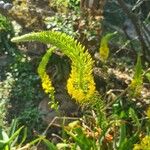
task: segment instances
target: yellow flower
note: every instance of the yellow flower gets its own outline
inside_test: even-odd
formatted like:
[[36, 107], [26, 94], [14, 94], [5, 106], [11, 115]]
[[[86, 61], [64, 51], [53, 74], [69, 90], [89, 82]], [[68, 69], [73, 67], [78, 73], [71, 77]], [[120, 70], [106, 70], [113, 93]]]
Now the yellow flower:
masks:
[[102, 37], [100, 44], [99, 52], [100, 54], [100, 58], [102, 62], [104, 62], [108, 59], [109, 55], [109, 50], [110, 52], [108, 44], [109, 41], [113, 36], [114, 35], [118, 32], [113, 32], [115, 33], [109, 33]]
[[133, 150], [150, 150], [150, 136], [145, 136], [141, 141], [139, 144], [135, 144]]
[[[75, 40], [70, 36], [69, 36], [64, 33], [57, 32], [53, 31], [44, 31], [46, 32], [31, 33], [18, 37], [12, 39], [13, 42], [34, 41], [38, 41], [56, 46], [49, 49], [43, 57], [39, 65], [38, 69], [38, 73], [42, 81], [42, 86], [45, 92], [48, 93], [54, 93], [54, 89], [52, 85], [51, 81], [49, 77], [46, 73], [46, 67], [48, 63], [49, 59], [56, 47], [60, 49], [65, 54], [69, 57], [72, 62], [71, 67], [71, 72], [69, 80], [67, 81], [67, 85], [68, 93], [75, 99], [80, 103], [83, 103], [93, 98], [91, 98], [95, 93], [95, 86], [92, 73], [92, 70], [94, 62], [91, 56], [82, 44], [81, 44]], [[110, 35], [109, 35], [104, 39], [109, 38]], [[105, 45], [103, 46], [107, 46], [107, 41]]]
[[133, 150], [141, 150], [141, 146], [139, 144], [135, 144]]
[[53, 94], [54, 93], [54, 89], [50, 80], [49, 76], [45, 73], [42, 75], [41, 76], [42, 82], [42, 86], [46, 94], [47, 92], [47, 94], [50, 93], [48, 94]]
[[95, 84], [93, 79], [91, 75], [89, 74], [86, 75], [86, 77], [83, 77], [81, 85], [80, 86], [80, 81], [77, 73], [73, 72], [75, 71], [73, 70], [70, 77], [67, 82], [67, 85], [68, 93], [75, 99], [80, 103], [85, 103], [83, 102], [87, 101], [94, 95], [95, 91]]
[[100, 57], [101, 61], [104, 61], [102, 62], [106, 61], [109, 55], [109, 48], [107, 44], [108, 43], [103, 43], [105, 44], [101, 45], [100, 50]]

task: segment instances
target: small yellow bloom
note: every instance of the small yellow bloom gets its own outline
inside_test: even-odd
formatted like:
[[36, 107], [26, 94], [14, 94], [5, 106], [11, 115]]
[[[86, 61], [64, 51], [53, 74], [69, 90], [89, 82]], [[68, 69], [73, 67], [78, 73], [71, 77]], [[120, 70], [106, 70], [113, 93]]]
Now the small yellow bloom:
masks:
[[49, 93], [50, 94], [54, 93], [54, 89], [50, 80], [49, 76], [45, 73], [42, 75], [41, 76], [42, 82], [42, 86], [46, 94], [47, 93], [48, 94]]
[[105, 44], [100, 47], [100, 57], [101, 61], [104, 61], [102, 62], [106, 61], [109, 55], [109, 48], [106, 42]]
[[94, 95], [95, 91], [95, 84], [92, 76], [90, 75], [92, 74], [87, 74], [85, 75], [87, 76], [82, 78], [82, 82], [81, 84], [77, 73], [76, 74], [74, 70], [73, 70], [69, 79], [68, 80], [67, 85], [68, 93], [75, 99], [80, 103], [85, 103], [83, 102], [87, 101]]
[[139, 144], [135, 144], [133, 150], [150, 150], [150, 136], [145, 136], [141, 141]]
[[139, 144], [135, 144], [133, 150], [141, 150], [141, 146]]
[[115, 33], [109, 33], [102, 37], [100, 44], [99, 52], [100, 54], [100, 58], [102, 62], [104, 62], [108, 59], [109, 55], [109, 50], [110, 52], [108, 44], [109, 41], [113, 36], [114, 35], [118, 32], [113, 32]]

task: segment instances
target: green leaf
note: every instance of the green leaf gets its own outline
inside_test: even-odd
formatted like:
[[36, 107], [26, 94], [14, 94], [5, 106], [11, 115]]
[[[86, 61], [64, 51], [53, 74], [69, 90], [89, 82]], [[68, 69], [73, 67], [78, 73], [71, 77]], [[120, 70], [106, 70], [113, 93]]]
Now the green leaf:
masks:
[[59, 143], [58, 142], [57, 147], [59, 150], [66, 148], [69, 148], [71, 146], [69, 144], [63, 143]]
[[2, 129], [1, 133], [2, 135], [2, 140], [6, 141], [10, 139], [9, 138], [6, 132]]
[[142, 72], [143, 72], [142, 68], [141, 57], [139, 53], [138, 55], [137, 62], [135, 67], [135, 71], [134, 78], [136, 80], [140, 80], [141, 82], [142, 78]]
[[10, 127], [9, 136], [10, 137], [15, 133], [17, 125], [18, 120], [17, 119], [13, 119], [13, 120]]
[[57, 147], [52, 143], [48, 140], [47, 139], [43, 139], [44, 144], [47, 146], [48, 150], [57, 150]]
[[0, 129], [0, 149], [5, 150], [9, 150], [9, 144], [8, 146], [7, 142], [9, 139], [9, 138], [6, 132], [1, 128]]
[[27, 137], [27, 127], [25, 127], [24, 130], [22, 139], [19, 145], [21, 146], [25, 141]]
[[28, 149], [32, 146], [34, 146], [37, 142], [41, 142], [45, 137], [46, 136], [39, 136], [39, 138], [37, 138], [34, 140], [28, 143], [24, 146], [22, 146], [24, 147], [19, 149]]
[[120, 132], [119, 143], [119, 150], [121, 150], [123, 149], [120, 149], [121, 146], [122, 148], [122, 146], [124, 143], [126, 139], [126, 126], [124, 122], [120, 127]]
[[130, 108], [129, 111], [129, 115], [132, 119], [135, 124], [138, 128], [139, 131], [141, 127], [141, 125], [135, 111], [133, 110], [135, 109]]
[[16, 137], [17, 139], [17, 137], [20, 133], [20, 132], [23, 128], [23, 126], [21, 127], [11, 136], [7, 142], [9, 144], [11, 144]]
[[6, 141], [2, 140], [0, 140], [0, 149], [3, 149], [5, 147], [6, 143]]
[[127, 150], [127, 148], [130, 150], [132, 150], [134, 145], [138, 140], [139, 136], [139, 132], [135, 132], [137, 133], [133, 134], [133, 136], [129, 138], [125, 138], [120, 147], [119, 146], [119, 150]]
[[150, 83], [150, 72], [149, 72], [147, 73], [146, 73], [145, 77], [146, 75], [146, 77], [149, 81]]
[[96, 145], [94, 140], [87, 137], [86, 136], [82, 130], [82, 128], [75, 128], [74, 132], [76, 133], [69, 132], [67, 131], [68, 134], [72, 137], [75, 142], [75, 144], [79, 146], [80, 148], [84, 150], [88, 150], [94, 148], [95, 148]]
[[40, 137], [28, 143], [29, 146], [31, 146], [35, 144], [40, 141], [45, 139], [45, 136], [38, 136]]

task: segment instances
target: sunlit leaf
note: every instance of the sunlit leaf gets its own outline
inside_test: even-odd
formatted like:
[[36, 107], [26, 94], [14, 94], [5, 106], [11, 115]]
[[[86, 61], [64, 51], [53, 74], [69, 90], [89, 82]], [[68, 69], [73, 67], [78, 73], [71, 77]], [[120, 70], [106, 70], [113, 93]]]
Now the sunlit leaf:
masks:
[[52, 143], [48, 140], [47, 139], [43, 139], [44, 143], [47, 147], [49, 150], [57, 150], [57, 147]]

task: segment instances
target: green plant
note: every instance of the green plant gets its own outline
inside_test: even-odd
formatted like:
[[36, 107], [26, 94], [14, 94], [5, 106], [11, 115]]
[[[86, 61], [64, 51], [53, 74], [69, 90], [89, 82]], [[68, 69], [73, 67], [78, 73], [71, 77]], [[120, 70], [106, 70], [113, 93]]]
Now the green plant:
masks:
[[130, 94], [134, 97], [139, 96], [141, 94], [143, 82], [143, 73], [142, 75], [143, 71], [142, 68], [141, 57], [139, 53], [137, 60], [137, 62], [135, 68], [135, 73], [130, 85], [129, 84], [130, 91], [131, 89]]
[[[63, 33], [51, 31], [44, 31], [46, 32], [32, 33], [28, 34], [18, 37], [13, 38], [12, 41], [13, 42], [33, 41], [37, 41], [42, 42], [46, 44], [51, 44], [59, 48], [63, 51], [63, 53], [67, 55], [71, 60], [72, 61], [70, 78], [68, 79], [67, 84], [68, 93], [80, 103], [91, 100], [91, 99], [95, 92], [95, 85], [92, 74], [93, 61], [90, 55], [89, 54], [81, 44], [76, 41], [70, 36], [67, 35]], [[42, 84], [44, 89], [47, 93], [51, 93], [50, 89], [51, 85], [51, 81], [45, 71], [48, 60], [54, 50], [55, 49], [49, 49], [43, 58], [38, 68], [38, 72], [40, 77], [41, 77], [43, 83]], [[52, 91], [52, 96], [53, 94], [53, 89]]]
[[18, 136], [23, 127], [20, 127], [16, 132], [12, 133], [12, 136], [11, 134], [9, 138], [7, 134], [1, 127], [0, 130], [0, 148], [3, 150], [8, 150], [14, 147], [13, 146], [12, 144], [14, 144], [13, 141], [15, 141], [15, 140]]
[[6, 122], [5, 120], [7, 112], [7, 106], [9, 102], [9, 96], [12, 86], [13, 82], [14, 84], [14, 79], [11, 73], [9, 72], [7, 72], [7, 78], [5, 80], [4, 79], [2, 83], [0, 80], [0, 126], [4, 127], [4, 126]]
[[74, 12], [70, 12], [66, 14], [60, 13], [62, 14], [58, 13], [55, 13], [55, 16], [47, 17], [46, 17], [44, 22], [45, 22], [47, 29], [53, 29], [53, 31], [59, 31], [67, 34], [71, 36], [76, 37], [78, 36], [78, 31], [75, 32], [74, 30], [75, 22], [79, 17], [79, 14], [78, 14]]
[[67, 10], [67, 6], [68, 8], [69, 2], [66, 0], [52, 0], [50, 4], [52, 7], [56, 7], [58, 11], [62, 12], [66, 12]]
[[[27, 143], [28, 144], [23, 145], [23, 144], [25, 141], [27, 137], [27, 128], [25, 128], [23, 126], [18, 129], [17, 128], [18, 122], [17, 119], [13, 120], [8, 134], [3, 128], [0, 128], [0, 149], [3, 150], [16, 150], [27, 149], [31, 147], [37, 143], [38, 142], [44, 139], [46, 137], [42, 136], [41, 136], [32, 141]], [[21, 131], [23, 131], [23, 134], [21, 139], [18, 138], [21, 136]], [[23, 127], [24, 128], [24, 132], [23, 129]]]
[[3, 17], [0, 13], [0, 55], [6, 53], [11, 53], [12, 48], [11, 48], [12, 46], [12, 42], [11, 44], [10, 39], [13, 35], [14, 37], [14, 31], [11, 23], [4, 15]]
[[[137, 96], [141, 91], [141, 87], [143, 83], [143, 76], [141, 60], [139, 55], [136, 63], [134, 76], [129, 87], [114, 100], [114, 105], [119, 105], [116, 107], [113, 106], [113, 111], [109, 112], [110, 109], [109, 106], [102, 102], [101, 98], [96, 95], [95, 85], [92, 74], [93, 61], [91, 57], [81, 44], [76, 41], [71, 37], [63, 33], [54, 31], [47, 31], [43, 32], [35, 33], [30, 33], [22, 36], [13, 38], [12, 41], [15, 42], [38, 41], [55, 46], [48, 49], [42, 59], [38, 67], [38, 73], [42, 81], [42, 86], [45, 92], [50, 95], [53, 100], [55, 89], [52, 85], [52, 81], [46, 71], [46, 69], [49, 59], [54, 51], [58, 48], [65, 54], [69, 57], [72, 62], [71, 67], [71, 73], [69, 78], [67, 82], [67, 88], [68, 92], [75, 100], [81, 104], [85, 102], [93, 102], [90, 107], [92, 110], [89, 118], [86, 113], [79, 124], [75, 122], [73, 126], [69, 124], [68, 126], [63, 127], [63, 138], [59, 138], [63, 141], [55, 145], [47, 140], [44, 141], [50, 149], [64, 148], [77, 149], [90, 149], [99, 150], [100, 148], [103, 150], [107, 149], [109, 150], [116, 149], [121, 150], [125, 150], [128, 146], [129, 150], [134, 148], [134, 144], [138, 142], [141, 133], [142, 134], [147, 135], [147, 130], [149, 133], [149, 127], [146, 126], [150, 124], [148, 119], [143, 117], [140, 121], [140, 113], [136, 111], [137, 107], [133, 107], [137, 104], [127, 98], [124, 103], [124, 95], [128, 92], [133, 92], [131, 96]], [[108, 41], [107, 38], [104, 40], [107, 48]], [[143, 120], [145, 120], [144, 131], [143, 129]], [[108, 113], [105, 112], [105, 110], [108, 110]], [[148, 113], [148, 118], [149, 116], [149, 110]], [[105, 58], [107, 59], [108, 55]]]
[[[10, 82], [9, 85], [10, 86], [8, 98], [7, 102], [7, 106], [8, 105], [12, 107], [7, 108], [7, 116], [5, 117], [8, 122], [9, 122], [15, 117], [19, 118], [20, 125], [21, 124], [28, 126], [31, 129], [36, 128], [36, 129], [40, 126], [36, 126], [40, 117], [39, 112], [38, 114], [37, 106], [43, 95], [40, 89], [39, 84], [39, 78], [37, 74], [33, 70], [34, 67], [29, 57], [25, 56], [27, 55], [16, 54], [16, 55], [10, 66], [10, 70], [11, 76], [13, 80], [13, 83]], [[7, 89], [6, 89], [7, 91], [9, 90]]]

